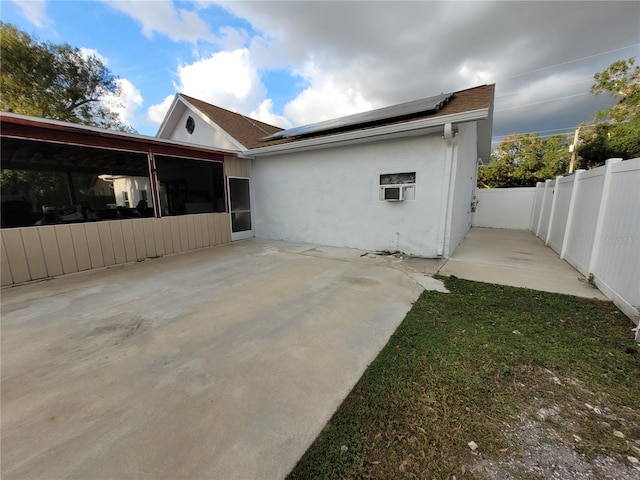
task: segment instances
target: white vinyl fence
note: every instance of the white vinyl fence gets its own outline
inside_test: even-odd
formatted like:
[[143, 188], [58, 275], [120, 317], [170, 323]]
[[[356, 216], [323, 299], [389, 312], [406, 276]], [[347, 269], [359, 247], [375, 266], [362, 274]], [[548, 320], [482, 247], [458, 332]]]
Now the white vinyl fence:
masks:
[[[606, 165], [589, 171], [579, 170], [573, 175], [537, 183], [534, 210], [531, 219], [531, 231], [586, 277], [591, 275], [597, 287], [637, 324], [640, 318], [640, 158], [629, 160], [609, 159]], [[635, 337], [640, 341], [640, 330]]]
[[523, 187], [519, 188], [479, 189], [476, 194], [477, 204], [472, 220], [472, 227], [516, 229], [520, 230], [529, 230], [534, 202], [536, 198], [536, 187]]
[[[610, 159], [605, 166], [587, 171], [579, 170], [574, 174], [538, 183], [536, 187], [478, 190], [478, 206], [473, 218], [473, 226], [494, 228], [529, 229], [565, 260], [587, 277], [592, 277], [597, 287], [637, 324], [640, 319], [640, 158], [630, 160]], [[528, 226], [523, 227], [524, 219], [530, 219]], [[640, 343], [640, 329], [635, 336]]]

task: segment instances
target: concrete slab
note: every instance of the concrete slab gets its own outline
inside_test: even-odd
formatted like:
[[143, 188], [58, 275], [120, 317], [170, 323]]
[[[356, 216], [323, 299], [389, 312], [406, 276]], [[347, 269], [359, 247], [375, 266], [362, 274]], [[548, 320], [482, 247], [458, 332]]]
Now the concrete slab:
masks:
[[556, 253], [531, 233], [527, 231], [481, 228], [473, 228], [468, 233], [462, 243], [438, 273], [444, 276], [454, 275], [460, 278], [497, 284], [521, 287], [603, 300], [608, 300], [601, 292], [590, 284], [581, 274], [565, 261], [560, 259]]
[[1, 478], [6, 479], [96, 478], [273, 479], [284, 477], [302, 455], [400, 323], [423, 289], [413, 277], [423, 275], [412, 267], [396, 268], [395, 259], [370, 259], [362, 251], [254, 240], [77, 274], [2, 290], [1, 318], [1, 407]]

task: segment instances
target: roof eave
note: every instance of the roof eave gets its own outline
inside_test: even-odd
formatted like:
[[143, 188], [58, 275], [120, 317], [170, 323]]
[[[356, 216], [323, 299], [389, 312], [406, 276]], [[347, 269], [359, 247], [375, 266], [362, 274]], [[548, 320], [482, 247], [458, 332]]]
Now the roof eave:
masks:
[[170, 119], [172, 119], [174, 111], [180, 99], [179, 94], [176, 94], [168, 110], [163, 119], [162, 123], [159, 128], [156, 134], [157, 139], [162, 137]]
[[[146, 143], [152, 145], [163, 145], [180, 147], [189, 150], [210, 152], [235, 157], [239, 156], [239, 151], [220, 148], [214, 148], [203, 145], [187, 144], [169, 139], [124, 132], [97, 127], [26, 115], [7, 112], [0, 112], [0, 124], [4, 123], [35, 127], [64, 132], [74, 132], [85, 135], [93, 135], [109, 139], [123, 138]], [[13, 137], [0, 128], [0, 136]], [[17, 138], [23, 138], [28, 139], [31, 137], [18, 136]], [[55, 143], [66, 143], [60, 140]]]
[[367, 129], [347, 132], [268, 146], [249, 149], [246, 154], [256, 157], [297, 150], [329, 147], [344, 143], [350, 143], [367, 139], [380, 138], [409, 134], [418, 130], [424, 130], [442, 126], [448, 123], [456, 124], [487, 119], [490, 113], [490, 107], [432, 118], [427, 118]]
[[493, 120], [493, 115], [494, 107], [492, 101], [488, 110], [488, 114], [486, 118], [478, 122], [478, 129], [477, 152], [479, 158], [482, 162], [486, 162], [489, 160], [491, 153], [492, 140]]

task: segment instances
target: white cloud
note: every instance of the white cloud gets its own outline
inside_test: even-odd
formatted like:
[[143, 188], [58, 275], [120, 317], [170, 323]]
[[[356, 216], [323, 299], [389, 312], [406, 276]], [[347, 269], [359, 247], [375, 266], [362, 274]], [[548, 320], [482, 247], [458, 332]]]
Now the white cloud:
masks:
[[126, 79], [116, 79], [117, 89], [116, 93], [111, 93], [102, 98], [102, 102], [112, 111], [118, 114], [121, 122], [127, 125], [134, 125], [136, 111], [143, 105], [143, 98], [139, 90], [133, 83]]
[[105, 66], [108, 65], [108, 59], [102, 55], [95, 49], [80, 47], [79, 52], [83, 59], [86, 60], [90, 58], [91, 57], [95, 57], [101, 61]]
[[[371, 109], [374, 104], [367, 100], [357, 84], [349, 81], [350, 74], [346, 72], [342, 75], [325, 75], [312, 61], [308, 61], [298, 73], [309, 86], [294, 99], [286, 104], [283, 115], [275, 114], [273, 100], [267, 97], [267, 91], [261, 80], [259, 72], [252, 60], [251, 51], [245, 47], [230, 51], [220, 51], [206, 58], [184, 65], [179, 65], [176, 73], [177, 77], [174, 87], [176, 91], [283, 128], [334, 118]], [[163, 102], [148, 108], [147, 118], [151, 123], [161, 124], [174, 96], [164, 98]]]
[[39, 28], [52, 23], [46, 12], [46, 0], [13, 0], [13, 3], [19, 7], [24, 17], [32, 24]]
[[345, 90], [335, 84], [330, 77], [320, 83], [317, 83], [301, 92], [297, 97], [285, 106], [285, 113], [294, 125], [302, 125], [340, 117], [373, 109], [370, 102], [366, 101], [360, 92], [350, 88]]
[[[174, 85], [176, 91], [199, 99], [206, 102], [246, 115], [255, 110], [268, 117], [268, 104], [260, 105], [266, 99], [266, 89], [262, 83], [258, 72], [252, 63], [249, 50], [242, 48], [231, 51], [222, 51], [215, 53], [209, 57], [187, 65], [179, 65], [176, 73], [178, 78]], [[157, 117], [160, 111], [166, 112], [170, 103], [166, 98], [161, 104], [150, 107], [147, 116], [149, 120], [155, 123], [159, 123], [163, 120]]]
[[[237, 16], [246, 19], [260, 35], [252, 38], [251, 49], [254, 63], [262, 68], [284, 68], [301, 71], [311, 58], [318, 73], [310, 79], [308, 88], [286, 106], [285, 114], [295, 124], [353, 112], [370, 105], [374, 107], [398, 103], [443, 92], [458, 90], [496, 81], [496, 97], [518, 90], [515, 101], [531, 103], [566, 96], [563, 100], [542, 103], [501, 113], [496, 102], [494, 133], [499, 134], [514, 127], [525, 128], [531, 118], [544, 116], [549, 128], [555, 127], [555, 123], [569, 124], [588, 120], [596, 101], [588, 95], [569, 97], [588, 90], [589, 83], [561, 88], [560, 81], [571, 82], [576, 75], [588, 77], [605, 68], [614, 60], [631, 56], [637, 51], [637, 22], [640, 6], [637, 2], [586, 2], [577, 10], [572, 2], [243, 2], [228, 1], [223, 6]], [[546, 84], [538, 83], [543, 77], [551, 77], [562, 71], [570, 73], [572, 77], [550, 79]], [[571, 108], [572, 118], [567, 115], [567, 108]], [[544, 69], [555, 64], [560, 68]], [[513, 18], [525, 19], [514, 23]]]
[[[582, 76], [569, 73], [560, 73], [542, 77], [536, 80], [522, 85], [510, 93], [500, 96], [496, 101], [495, 112], [501, 112], [514, 111], [509, 114], [521, 114], [521, 110], [530, 109], [529, 115], [543, 116], [563, 105], [565, 109], [567, 102], [574, 102], [578, 98], [589, 94], [592, 78], [588, 76]], [[531, 106], [536, 106], [535, 111], [531, 111]]]
[[[588, 85], [568, 86], [560, 82], [575, 82], [576, 75], [589, 76], [632, 51], [619, 52], [619, 47], [636, 43], [638, 3], [589, 2], [577, 10], [568, 2], [232, 2], [221, 2], [227, 10], [252, 25], [245, 31], [232, 22], [219, 30], [216, 46], [223, 45], [224, 51], [178, 67], [174, 86], [178, 90], [214, 104], [282, 126], [304, 124], [496, 81], [496, 109], [494, 133], [526, 124], [530, 118], [562, 116], [570, 103], [576, 121], [562, 118], [562, 122], [583, 121], [589, 117], [589, 96], [572, 97], [575, 101], [539, 103], [544, 100], [583, 92]], [[286, 69], [302, 79], [295, 98], [284, 105], [275, 103], [276, 93], [270, 96], [260, 78], [263, 71]], [[532, 108], [514, 108], [505, 113], [499, 111], [505, 91], [516, 104], [533, 103]], [[205, 1], [191, 1], [188, 8], [200, 14], [210, 5]], [[161, 22], [148, 19], [147, 33], [162, 31]], [[552, 77], [562, 71], [544, 67], [565, 64], [569, 77]], [[160, 5], [176, 19], [178, 12], [172, 5], [164, 2]], [[127, 3], [129, 9], [136, 9], [137, 18], [147, 9]], [[608, 51], [617, 52], [601, 57], [593, 53]], [[526, 18], [524, 22], [513, 22], [512, 18]], [[160, 112], [160, 105], [155, 105], [152, 112]], [[589, 61], [570, 63], [583, 57]], [[581, 102], [581, 111], [573, 107]], [[606, 25], [619, 25], [613, 30]]]
[[261, 102], [257, 108], [249, 113], [248, 116], [266, 123], [283, 128], [289, 128], [293, 126], [290, 120], [284, 116], [275, 114], [273, 111], [273, 101], [270, 99], [266, 99]]
[[197, 12], [181, 8], [175, 8], [172, 1], [166, 0], [158, 0], [151, 2], [135, 0], [121, 0], [113, 1], [103, 0], [110, 6], [130, 16], [141, 25], [143, 34], [148, 38], [152, 38], [155, 32], [164, 35], [177, 42], [181, 41], [196, 42], [201, 40], [214, 41], [215, 39], [208, 26], [199, 16]]
[[463, 62], [458, 68], [457, 72], [467, 85], [479, 85], [492, 83], [495, 80], [494, 69], [490, 62], [484, 62], [471, 59]]
[[147, 119], [153, 124], [160, 125], [161, 124], [173, 101], [175, 96], [173, 95], [169, 95], [159, 104], [154, 105], [149, 108], [147, 114]]
[[206, 58], [187, 65], [180, 65], [177, 72], [180, 82], [175, 87], [183, 93], [207, 101], [222, 101], [227, 105], [234, 105], [238, 108], [247, 109], [246, 101], [251, 99], [260, 93], [264, 93], [264, 88], [260, 82], [258, 73], [251, 63], [248, 49], [238, 49], [233, 51], [220, 51]]
[[250, 38], [248, 32], [242, 29], [239, 29], [226, 26], [228, 27], [221, 27], [220, 32], [222, 35], [221, 43], [223, 47], [223, 50], [232, 51], [244, 47], [246, 43], [248, 43]]
[[286, 104], [284, 111], [287, 118], [295, 125], [302, 125], [361, 112], [374, 108], [373, 103], [366, 99], [357, 83], [348, 81], [342, 76], [336, 76], [324, 73], [314, 63], [309, 63], [305, 66], [303, 75], [310, 85], [305, 89], [293, 100]]
[[143, 98], [139, 89], [131, 82], [129, 80], [120, 78], [115, 80], [118, 86], [119, 99], [119, 104], [115, 104], [111, 107], [119, 114], [121, 122], [131, 126], [134, 122], [134, 117], [137, 110], [143, 105]]

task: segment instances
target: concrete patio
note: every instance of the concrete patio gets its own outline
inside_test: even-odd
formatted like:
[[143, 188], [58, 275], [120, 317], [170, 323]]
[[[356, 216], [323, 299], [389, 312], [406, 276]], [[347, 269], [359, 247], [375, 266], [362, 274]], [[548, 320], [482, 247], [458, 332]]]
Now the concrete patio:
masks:
[[361, 257], [362, 251], [252, 240], [163, 258], [70, 275], [2, 290], [2, 362], [1, 475], [3, 479], [89, 478], [94, 479], [282, 479], [302, 455], [385, 344], [423, 289], [388, 259]]
[[407, 258], [349, 249], [253, 240], [2, 289], [2, 361], [1, 476], [5, 479], [94, 478], [280, 479], [289, 472], [381, 349], [424, 288], [442, 289], [442, 285], [430, 276], [436, 274], [602, 299], [606, 298], [529, 232], [473, 228], [450, 260]]

